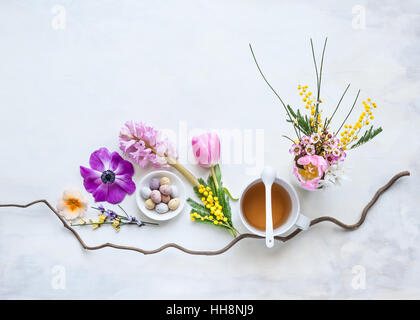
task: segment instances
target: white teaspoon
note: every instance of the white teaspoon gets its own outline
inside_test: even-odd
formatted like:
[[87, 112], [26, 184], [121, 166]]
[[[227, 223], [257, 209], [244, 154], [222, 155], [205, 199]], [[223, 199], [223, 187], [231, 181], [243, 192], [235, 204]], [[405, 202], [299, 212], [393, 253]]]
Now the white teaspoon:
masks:
[[265, 212], [266, 216], [266, 246], [269, 248], [273, 247], [274, 243], [273, 227], [272, 212], [271, 190], [273, 182], [275, 181], [276, 175], [276, 171], [271, 167], [265, 167], [261, 174], [261, 178], [265, 186], [265, 192], [266, 208]]

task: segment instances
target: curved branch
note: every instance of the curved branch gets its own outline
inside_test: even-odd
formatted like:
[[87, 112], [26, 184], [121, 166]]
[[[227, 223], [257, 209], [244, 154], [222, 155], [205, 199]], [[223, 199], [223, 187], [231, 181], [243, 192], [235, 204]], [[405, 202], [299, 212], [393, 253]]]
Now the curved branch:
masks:
[[[254, 239], [264, 239], [264, 237], [248, 233], [242, 234], [234, 239], [223, 248], [218, 250], [211, 251], [191, 250], [179, 245], [175, 243], [169, 243], [152, 250], [147, 250], [136, 247], [119, 245], [111, 243], [106, 243], [95, 246], [90, 246], [86, 244], [76, 230], [67, 223], [64, 218], [60, 216], [54, 207], [46, 200], [37, 200], [24, 205], [18, 204], [0, 204], [0, 207], [13, 207], [26, 208], [39, 203], [44, 203], [56, 216], [62, 223], [65, 228], [69, 230], [73, 234], [84, 249], [91, 250], [96, 250], [108, 247], [117, 249], [135, 251], [146, 255], [158, 253], [168, 248], [175, 248], [188, 254], [197, 255], [218, 255], [227, 251], [240, 241], [247, 238]], [[365, 207], [362, 212], [360, 219], [356, 223], [348, 225], [330, 216], [325, 216], [313, 219], [310, 224], [311, 227], [321, 222], [328, 221], [333, 223], [346, 230], [355, 230], [363, 224], [369, 211], [383, 193], [387, 191], [396, 181], [402, 177], [411, 175], [408, 171], [404, 171], [397, 174], [385, 185], [378, 190], [370, 202]], [[275, 236], [275, 239], [280, 241], [285, 242], [291, 239], [301, 232], [300, 228], [286, 236]]]

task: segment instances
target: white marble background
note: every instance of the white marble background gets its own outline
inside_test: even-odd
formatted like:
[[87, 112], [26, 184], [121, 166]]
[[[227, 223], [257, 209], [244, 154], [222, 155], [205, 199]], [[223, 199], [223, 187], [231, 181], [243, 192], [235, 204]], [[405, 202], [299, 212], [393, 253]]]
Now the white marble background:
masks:
[[[386, 129], [374, 142], [350, 153], [347, 163], [352, 167], [352, 181], [326, 192], [310, 194], [300, 191], [303, 212], [312, 217], [328, 214], [353, 224], [376, 190], [398, 171], [409, 169], [413, 176], [401, 180], [375, 204], [364, 226], [354, 232], [345, 232], [331, 224], [322, 224], [271, 250], [266, 249], [262, 241], [244, 240], [224, 255], [212, 257], [190, 256], [173, 249], [151, 256], [109, 249], [88, 253], [46, 208], [40, 205], [26, 209], [0, 209], [0, 298], [153, 299], [157, 298], [208, 299], [242, 298], [247, 299], [420, 298], [419, 174], [420, 5], [418, 1], [169, 1], [0, 1], [0, 178], [0, 203], [26, 203], [43, 197], [54, 203], [67, 186], [83, 188], [78, 166], [87, 163], [91, 152], [102, 145], [117, 151], [119, 129], [127, 119], [141, 120], [178, 131], [182, 120], [189, 128], [264, 129], [264, 163], [274, 166], [281, 176], [288, 177], [289, 143], [280, 135], [292, 133], [281, 107], [258, 74], [248, 49], [251, 42], [267, 75], [286, 101], [294, 106], [299, 103], [296, 87], [297, 83], [315, 84], [309, 42], [311, 36], [319, 53], [324, 36], [329, 36], [322, 92], [330, 111], [348, 82], [353, 84], [343, 105], [348, 108], [358, 88], [362, 89], [362, 98], [372, 97], [380, 106], [375, 122]], [[124, 228], [117, 235], [110, 227], [97, 230], [79, 229], [86, 242], [93, 245], [108, 241], [152, 249], [172, 240], [193, 249], [218, 249], [231, 240], [230, 235], [218, 229], [191, 223], [186, 212], [175, 220], [155, 228]], [[225, 183], [237, 195], [252, 177], [245, 173], [250, 164], [223, 165]], [[65, 289], [55, 289], [53, 283], [55, 266], [65, 269]], [[65, 8], [66, 24], [64, 29], [54, 28], [52, 24], [58, 12]], [[363, 268], [366, 277], [364, 289], [353, 286], [357, 268]], [[124, 209], [136, 214], [135, 198], [131, 195], [123, 203]], [[365, 26], [352, 25], [360, 7], [365, 13]], [[234, 223], [243, 232], [235, 207]], [[136, 178], [146, 172], [136, 167]], [[189, 166], [198, 175], [204, 170]], [[344, 110], [336, 119], [344, 118]]]

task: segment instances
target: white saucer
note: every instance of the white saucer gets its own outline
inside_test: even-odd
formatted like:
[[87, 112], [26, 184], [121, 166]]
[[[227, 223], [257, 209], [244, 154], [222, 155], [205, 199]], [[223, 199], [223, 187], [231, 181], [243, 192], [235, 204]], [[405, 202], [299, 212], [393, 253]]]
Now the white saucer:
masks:
[[[149, 218], [158, 221], [166, 221], [171, 219], [177, 216], [183, 209], [186, 201], [185, 196], [185, 188], [184, 184], [180, 178], [173, 173], [168, 171], [162, 170], [153, 171], [148, 174], [141, 179], [137, 184], [136, 195], [136, 199], [137, 205], [141, 211], [145, 215]], [[157, 213], [154, 209], [150, 210], [145, 207], [145, 201], [148, 199], [144, 199], [140, 194], [143, 187], [149, 187], [150, 179], [157, 178], [159, 179], [165, 176], [171, 180], [170, 185], [176, 186], [178, 190], [178, 196], [177, 196], [180, 200], [180, 204], [178, 208], [174, 211], [170, 210], [166, 213], [162, 214]]]

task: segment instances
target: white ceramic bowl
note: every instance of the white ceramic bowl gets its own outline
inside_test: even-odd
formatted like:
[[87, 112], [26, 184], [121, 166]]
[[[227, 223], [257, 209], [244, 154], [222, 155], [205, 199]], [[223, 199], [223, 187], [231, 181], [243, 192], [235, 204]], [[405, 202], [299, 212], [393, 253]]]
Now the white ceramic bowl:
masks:
[[[136, 195], [136, 199], [137, 205], [143, 214], [147, 216], [147, 217], [156, 221], [166, 221], [171, 219], [177, 216], [183, 209], [186, 201], [185, 192], [185, 188], [184, 184], [180, 178], [173, 173], [168, 171], [162, 170], [157, 171], [153, 171], [143, 177], [137, 184]], [[176, 186], [178, 190], [178, 198], [180, 199], [180, 203], [179, 207], [175, 210], [170, 210], [166, 213], [162, 214], [157, 213], [154, 209], [150, 210], [145, 207], [145, 203], [146, 199], [141, 196], [141, 190], [144, 186], [149, 187], [150, 179], [157, 178], [159, 179], [165, 176], [168, 177], [171, 181], [170, 185]]]

